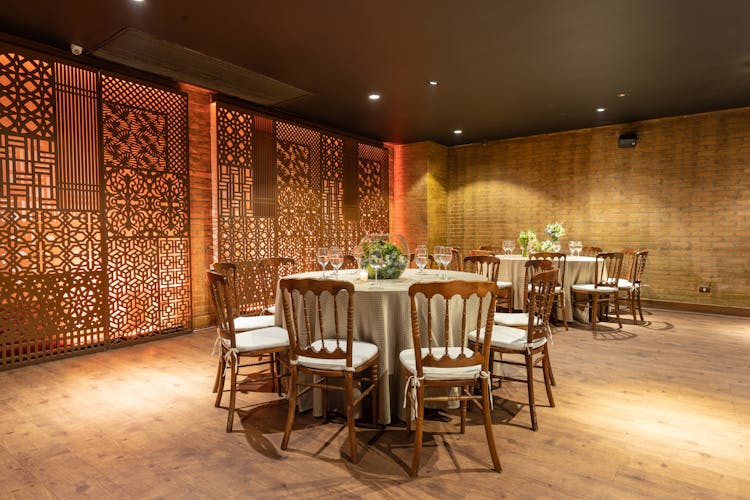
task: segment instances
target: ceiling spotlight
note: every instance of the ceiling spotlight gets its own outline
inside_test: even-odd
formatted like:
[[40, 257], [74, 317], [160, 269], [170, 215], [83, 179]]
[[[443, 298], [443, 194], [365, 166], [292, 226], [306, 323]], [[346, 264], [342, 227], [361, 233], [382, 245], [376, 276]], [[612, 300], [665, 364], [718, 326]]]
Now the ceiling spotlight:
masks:
[[623, 98], [627, 96], [628, 95], [627, 92], [621, 91], [616, 94], [616, 97], [621, 98]]
[[602, 107], [598, 107], [597, 109], [596, 107], [596, 111], [600, 113], [601, 113], [607, 110], [605, 109], [607, 108]]
[[462, 130], [461, 129], [457, 129], [452, 132], [457, 135], [462, 134]]
[[374, 101], [375, 100], [379, 100], [381, 96], [380, 95], [380, 94], [373, 93], [368, 96], [369, 99]]
[[439, 83], [439, 81], [437, 80], [430, 80], [429, 83], [429, 85], [433, 86], [437, 86]]

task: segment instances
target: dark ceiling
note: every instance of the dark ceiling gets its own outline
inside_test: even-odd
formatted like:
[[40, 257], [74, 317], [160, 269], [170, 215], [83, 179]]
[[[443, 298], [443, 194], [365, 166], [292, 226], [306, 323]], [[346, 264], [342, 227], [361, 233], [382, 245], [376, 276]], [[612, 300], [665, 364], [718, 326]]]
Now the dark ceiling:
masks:
[[[447, 145], [565, 130], [750, 105], [750, 0], [560, 0], [536, 1], [384, 0], [369, 2], [350, 0], [293, 1], [103, 0], [17, 0], [3, 2], [0, 18], [0, 31], [66, 49], [72, 41], [91, 50], [125, 27], [133, 27], [159, 38], [254, 71], [311, 93], [274, 107], [314, 122], [380, 140], [404, 143], [430, 139]], [[373, 91], [382, 95], [379, 101], [367, 100]], [[452, 130], [463, 129], [459, 137]]]

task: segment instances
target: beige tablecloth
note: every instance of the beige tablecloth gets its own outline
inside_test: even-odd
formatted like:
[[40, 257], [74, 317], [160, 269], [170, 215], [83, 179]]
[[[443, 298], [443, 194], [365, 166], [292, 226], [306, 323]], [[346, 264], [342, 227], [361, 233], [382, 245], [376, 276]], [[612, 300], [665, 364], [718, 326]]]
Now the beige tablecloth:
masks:
[[[595, 257], [579, 256], [567, 256], [564, 283], [562, 283], [566, 301], [565, 314], [569, 321], [572, 317], [581, 322], [588, 322], [588, 311], [573, 310], [571, 303], [570, 285], [580, 283], [593, 283], [595, 272]], [[528, 258], [520, 255], [497, 255], [501, 261], [498, 280], [513, 282], [514, 307], [520, 309], [524, 301], [523, 288], [525, 273], [525, 264]]]
[[[355, 339], [368, 341], [378, 345], [380, 356], [379, 421], [384, 424], [391, 423], [393, 413], [404, 419], [403, 402], [403, 395], [405, 379], [399, 360], [399, 353], [403, 350], [412, 348], [410, 309], [408, 291], [409, 287], [420, 279], [425, 282], [439, 280], [439, 275], [437, 270], [425, 270], [420, 278], [418, 270], [408, 268], [398, 280], [378, 280], [382, 288], [371, 288], [372, 281], [361, 283], [356, 280], [357, 274], [350, 270], [340, 271], [338, 279], [355, 282], [355, 316], [354, 321]], [[485, 277], [475, 274], [448, 270], [448, 279], [472, 281], [484, 281]], [[276, 322], [277, 326], [283, 326], [281, 295], [277, 294]], [[321, 277], [321, 271], [291, 275], [290, 278]], [[459, 323], [451, 325], [452, 335], [460, 332], [460, 316], [452, 313], [452, 317]], [[469, 325], [475, 324], [476, 318], [469, 318]], [[460, 306], [460, 301], [454, 301], [451, 307]], [[332, 278], [332, 273], [327, 271], [327, 278]], [[421, 319], [426, 323], [426, 318]]]

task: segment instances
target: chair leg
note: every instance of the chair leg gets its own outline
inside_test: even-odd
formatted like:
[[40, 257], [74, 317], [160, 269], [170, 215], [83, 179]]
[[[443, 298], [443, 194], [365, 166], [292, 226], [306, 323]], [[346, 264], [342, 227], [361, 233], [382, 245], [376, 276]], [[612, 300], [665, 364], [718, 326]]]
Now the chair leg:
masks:
[[591, 311], [592, 331], [596, 331], [596, 325], [598, 317], [598, 294], [594, 293], [593, 292], [591, 300], [592, 302]]
[[491, 412], [490, 407], [490, 400], [492, 397], [489, 387], [489, 379], [480, 379], [483, 400], [482, 407], [482, 411], [486, 436], [495, 472], [496, 471], [501, 473], [502, 469], [498, 456], [492, 428]]
[[620, 329], [622, 328], [622, 324], [620, 316], [619, 306], [619, 302], [618, 293], [614, 293], [614, 307], [618, 324]]
[[[465, 427], [467, 412], [467, 406], [468, 400], [462, 399], [460, 402], [460, 433], [463, 434], [465, 433]], [[464, 391], [468, 394], [469, 390], [469, 386], [465, 386], [460, 388], [459, 387], [459, 391]], [[465, 394], [461, 394], [462, 396]]]
[[281, 450], [286, 450], [288, 445], [289, 440], [295, 417], [296, 411], [297, 393], [298, 389], [297, 385], [298, 369], [297, 365], [290, 365], [289, 397], [288, 410], [284, 434], [281, 445]]
[[638, 310], [639, 310], [640, 319], [643, 323], [644, 319], [641, 304], [641, 299], [640, 288], [638, 288], [634, 293], [636, 294]]
[[550, 381], [552, 386], [556, 386], [556, 382], [554, 376], [553, 370], [552, 370], [550, 358], [549, 353], [549, 349], [545, 347], [545, 364], [548, 368], [549, 378], [550, 376]]
[[[323, 423], [327, 423], [328, 411], [328, 393], [326, 387], [321, 389], [321, 395], [322, 413]], [[319, 383], [327, 384], [327, 378], [322, 376]]]
[[559, 296], [560, 298], [563, 320], [565, 330], [568, 331], [568, 322], [566, 310], [566, 300], [565, 295], [566, 294], [562, 293]]
[[417, 386], [417, 404], [418, 408], [417, 413], [416, 425], [413, 456], [411, 472], [411, 476], [417, 476], [420, 463], [423, 436], [424, 414], [424, 385]]
[[222, 376], [225, 363], [223, 359], [223, 356], [219, 356], [219, 358], [217, 372], [214, 385], [212, 391], [215, 394], [218, 390], [220, 380]]
[[217, 373], [218, 379], [218, 386], [216, 392], [217, 394], [215, 402], [215, 407], [220, 407], [221, 401], [223, 394], [226, 375], [226, 362], [224, 356], [222, 355], [219, 361], [219, 372]]
[[357, 463], [358, 459], [356, 435], [355, 427], [354, 410], [353, 397], [354, 399], [353, 388], [353, 372], [347, 372], [345, 376], [346, 406], [346, 412], [348, 432], [350, 444], [350, 458], [353, 463]]
[[277, 353], [269, 353], [269, 367], [272, 384], [272, 391], [279, 393], [280, 391], [278, 385], [276, 366], [276, 361]]
[[637, 322], [636, 315], [636, 310], [635, 291], [633, 290], [629, 290], [628, 292], [628, 296], [630, 303], [630, 307], [633, 317], [634, 324], [638, 323]]
[[378, 426], [379, 410], [378, 382], [379, 374], [379, 370], [378, 363], [376, 363], [370, 368], [371, 374], [370, 373], [371, 379], [372, 389], [371, 394], [372, 402], [371, 400], [373, 425]]
[[231, 377], [230, 398], [228, 415], [227, 420], [227, 426], [226, 430], [228, 433], [233, 431], [233, 420], [235, 409], [237, 386], [237, 374], [239, 361], [236, 356], [231, 356], [232, 362], [230, 367], [231, 373]]
[[533, 360], [531, 354], [526, 354], [525, 356], [527, 372], [527, 381], [529, 404], [530, 411], [532, 424], [532, 429], [537, 432], [538, 429], [537, 419], [536, 412], [534, 395], [533, 380]]
[[543, 371], [545, 386], [550, 407], [555, 407], [554, 397], [552, 391], [550, 374], [551, 370], [548, 361], [547, 349], [546, 346], [544, 350], [543, 361]]

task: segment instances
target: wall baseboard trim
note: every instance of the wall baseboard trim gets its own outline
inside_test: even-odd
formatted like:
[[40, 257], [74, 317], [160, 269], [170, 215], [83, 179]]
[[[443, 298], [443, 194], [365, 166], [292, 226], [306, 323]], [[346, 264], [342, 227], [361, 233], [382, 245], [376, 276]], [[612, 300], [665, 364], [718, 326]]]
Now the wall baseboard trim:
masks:
[[653, 307], [654, 308], [703, 313], [746, 317], [750, 317], [750, 308], [704, 304], [678, 302], [661, 300], [646, 299], [642, 299], [642, 304], [643, 308]]

